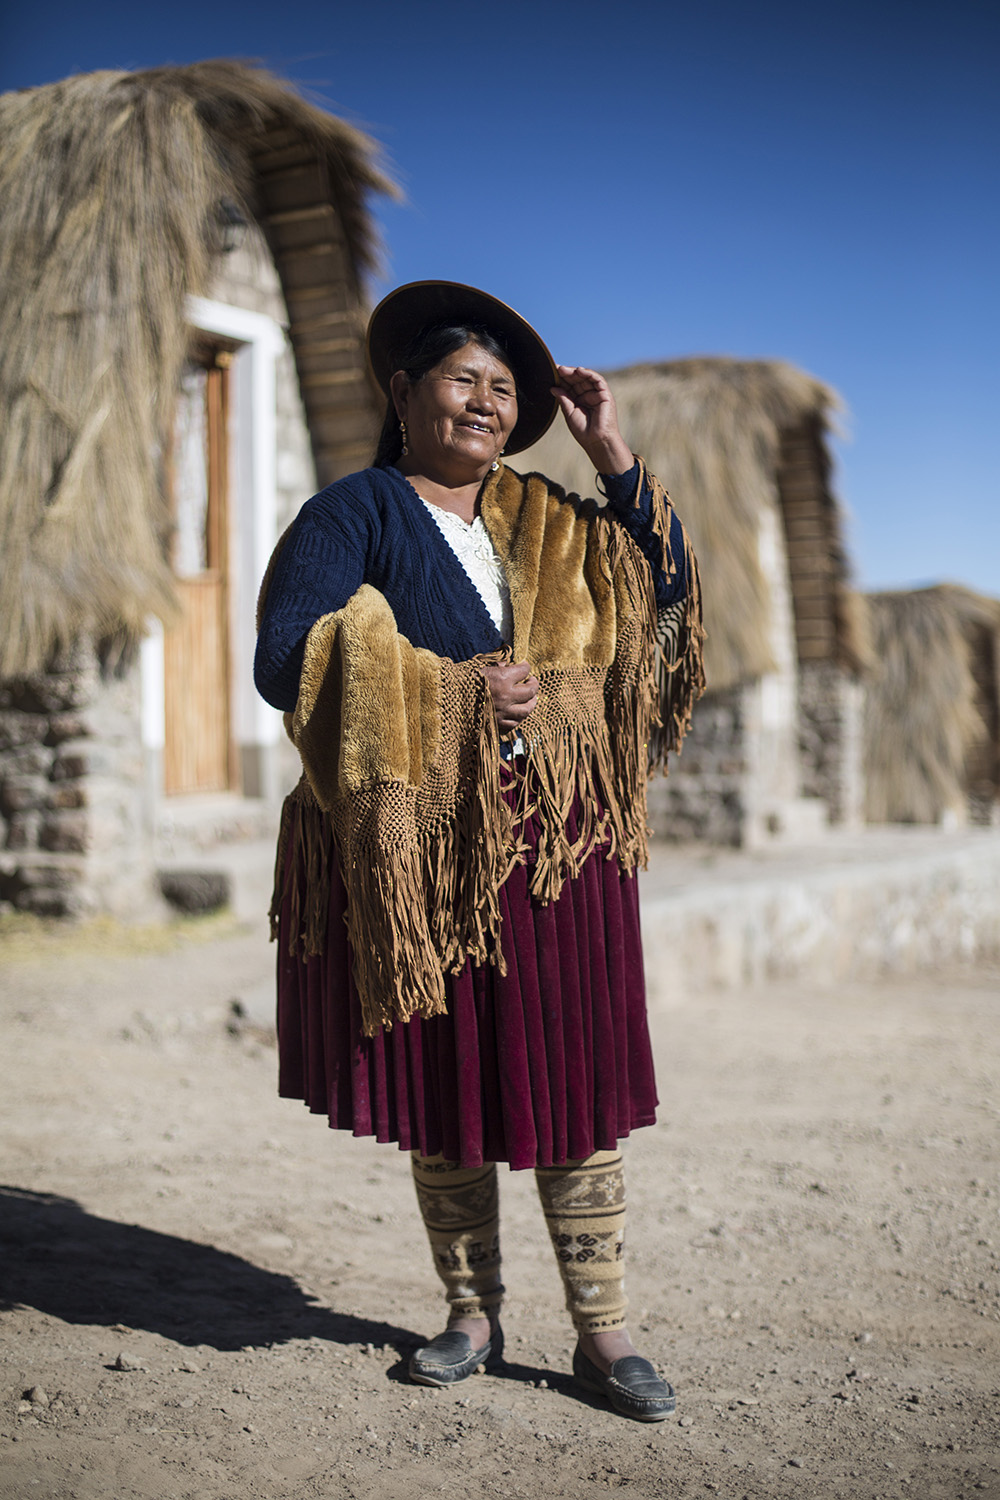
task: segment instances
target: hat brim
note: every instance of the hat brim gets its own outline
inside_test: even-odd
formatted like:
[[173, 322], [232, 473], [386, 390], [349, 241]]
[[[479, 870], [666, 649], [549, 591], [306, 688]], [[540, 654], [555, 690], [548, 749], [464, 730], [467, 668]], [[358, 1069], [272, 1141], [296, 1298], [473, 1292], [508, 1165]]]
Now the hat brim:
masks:
[[423, 329], [443, 322], [472, 323], [486, 327], [507, 351], [518, 390], [518, 419], [505, 447], [506, 454], [518, 453], [534, 444], [550, 426], [559, 407], [550, 389], [558, 383], [558, 374], [548, 348], [530, 324], [504, 302], [474, 287], [446, 281], [421, 281], [403, 285], [387, 295], [373, 311], [367, 329], [367, 352], [372, 375], [384, 394], [390, 398], [390, 378], [401, 366], [401, 353]]

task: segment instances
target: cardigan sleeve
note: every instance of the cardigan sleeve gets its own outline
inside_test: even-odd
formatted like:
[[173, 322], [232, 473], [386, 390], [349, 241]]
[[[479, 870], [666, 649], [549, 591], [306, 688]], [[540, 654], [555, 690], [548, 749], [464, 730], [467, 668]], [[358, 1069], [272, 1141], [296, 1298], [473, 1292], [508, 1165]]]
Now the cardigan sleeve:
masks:
[[656, 527], [652, 488], [645, 476], [637, 497], [640, 469], [638, 460], [630, 470], [618, 475], [598, 475], [600, 483], [608, 503], [608, 509], [631, 536], [646, 558], [651, 570], [657, 607], [660, 613], [685, 598], [689, 590], [684, 529], [678, 515], [671, 508], [669, 550], [676, 567], [674, 574], [667, 574], [663, 566], [663, 542]]
[[372, 521], [363, 506], [351, 505], [351, 493], [339, 493], [342, 481], [306, 502], [285, 538], [279, 543], [261, 614], [254, 667], [254, 682], [262, 697], [279, 710], [292, 711], [296, 706], [306, 639], [316, 620], [343, 607], [364, 581]]

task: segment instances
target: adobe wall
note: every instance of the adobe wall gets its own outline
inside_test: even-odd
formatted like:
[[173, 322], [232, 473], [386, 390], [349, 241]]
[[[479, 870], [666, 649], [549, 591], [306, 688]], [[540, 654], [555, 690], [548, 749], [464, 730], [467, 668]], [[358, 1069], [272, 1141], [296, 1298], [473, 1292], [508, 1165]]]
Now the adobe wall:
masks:
[[[291, 344], [286, 331], [283, 349], [276, 362], [278, 533], [295, 517], [301, 505], [317, 490], [316, 473]], [[208, 294], [210, 299], [270, 317], [285, 331], [288, 326], [288, 314], [276, 268], [260, 233], [251, 229], [243, 246], [220, 259], [213, 284]]]
[[[317, 491], [316, 471], [292, 347], [288, 334], [288, 313], [276, 266], [261, 233], [251, 226], [243, 245], [218, 261], [215, 279], [208, 295], [213, 300], [271, 317], [284, 332], [284, 345], [275, 365], [277, 533], [280, 537], [305, 502]], [[271, 772], [260, 779], [282, 795], [297, 781], [302, 770], [297, 753], [283, 734], [274, 750]], [[254, 595], [260, 579], [253, 579]]]
[[[1000, 833], [983, 828], [950, 832], [929, 828], [871, 827], [853, 831], [839, 829], [800, 849], [748, 855], [721, 852], [709, 863], [692, 851], [653, 849], [648, 872], [640, 876], [644, 949], [653, 1003], [669, 1004], [671, 996], [695, 990], [725, 989], [805, 976], [831, 987], [848, 980], [928, 971], [950, 964], [996, 962], [1000, 957], [1000, 908], [995, 897], [1000, 879]], [[669, 985], [658, 983], [658, 976], [669, 976]]]

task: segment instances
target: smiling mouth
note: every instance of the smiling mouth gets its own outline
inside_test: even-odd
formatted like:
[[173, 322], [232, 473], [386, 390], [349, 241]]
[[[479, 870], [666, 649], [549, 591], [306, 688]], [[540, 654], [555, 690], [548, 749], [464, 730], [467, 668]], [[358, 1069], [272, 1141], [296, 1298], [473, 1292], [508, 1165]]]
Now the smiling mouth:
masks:
[[492, 433], [492, 429], [481, 424], [467, 422], [467, 423], [460, 424], [468, 430], [479, 432], [489, 435]]

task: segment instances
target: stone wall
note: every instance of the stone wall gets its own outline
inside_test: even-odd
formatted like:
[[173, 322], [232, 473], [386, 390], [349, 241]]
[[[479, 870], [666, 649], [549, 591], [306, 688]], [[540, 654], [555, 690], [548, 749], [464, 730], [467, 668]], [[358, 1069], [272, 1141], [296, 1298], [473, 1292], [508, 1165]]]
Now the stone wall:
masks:
[[[816, 764], [825, 772], [822, 778], [800, 755], [794, 738], [787, 742], [797, 723], [795, 685], [779, 674], [770, 674], [749, 684], [706, 694], [696, 706], [681, 756], [672, 757], [668, 779], [652, 781], [649, 788], [649, 821], [655, 837], [674, 843], [698, 842], [714, 846], [753, 849], [812, 840], [822, 835], [831, 805], [852, 811], [852, 818], [841, 816], [840, 821], [856, 824], [860, 798], [858, 723], [860, 708], [850, 682], [828, 684], [828, 696], [812, 695], [817, 701], [817, 722], [810, 727]], [[834, 695], [839, 714], [834, 723], [840, 741], [828, 746], [819, 738], [830, 726], [820, 722], [819, 704], [829, 703], [833, 688], [844, 691], [845, 703]]]
[[830, 823], [856, 827], [863, 821], [863, 781], [861, 723], [864, 695], [862, 686], [856, 678], [831, 662], [808, 662], [801, 667], [799, 678], [799, 739], [802, 774], [802, 790], [806, 796], [822, 798], [828, 808]]
[[680, 756], [671, 758], [669, 777], [649, 783], [649, 820], [655, 836], [671, 842], [697, 841], [714, 845], [738, 847], [742, 843], [746, 809], [746, 735], [744, 690], [738, 687], [705, 695], [695, 707], [692, 725]]
[[50, 672], [0, 683], [0, 906], [47, 916], [84, 915], [102, 910], [132, 921], [159, 915], [162, 907], [155, 889], [149, 830], [143, 810], [143, 772], [139, 718], [139, 675], [134, 659], [101, 662], [94, 649], [80, 645], [53, 662]]

